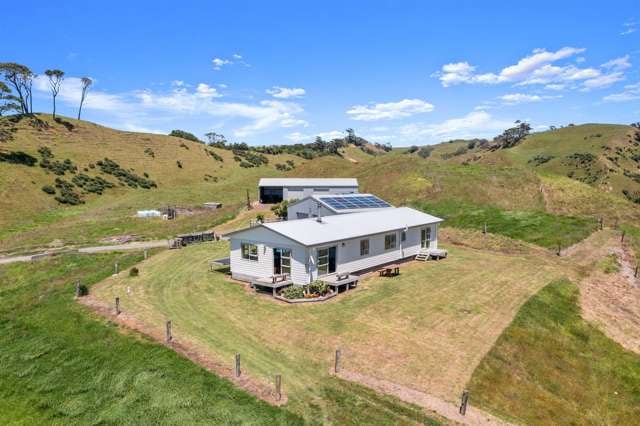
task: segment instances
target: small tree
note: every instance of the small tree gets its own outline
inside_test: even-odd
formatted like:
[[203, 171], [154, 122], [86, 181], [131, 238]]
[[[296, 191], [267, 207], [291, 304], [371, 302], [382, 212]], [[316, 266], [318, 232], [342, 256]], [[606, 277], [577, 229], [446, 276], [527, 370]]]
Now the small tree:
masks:
[[49, 69], [45, 71], [45, 75], [48, 77], [53, 101], [53, 111], [52, 115], [55, 120], [56, 114], [56, 98], [59, 92], [65, 74], [63, 71], [56, 69]]
[[224, 148], [227, 141], [224, 135], [223, 134], [219, 134], [215, 132], [209, 132], [204, 135], [206, 136], [208, 145], [217, 147]]
[[20, 107], [20, 111], [25, 114], [28, 114], [32, 112], [32, 83], [35, 76], [34, 74], [27, 66], [15, 63], [0, 63], [0, 73], [3, 77], [13, 88], [16, 92]]
[[271, 207], [271, 209], [277, 217], [281, 218], [282, 219], [286, 219], [288, 215], [288, 200], [284, 200], [281, 202]]
[[82, 77], [81, 82], [82, 86], [82, 90], [80, 104], [78, 114], [78, 120], [82, 119], [81, 118], [81, 115], [82, 107], [86, 97], [88, 91], [93, 82], [90, 78], [86, 77]]
[[0, 116], [7, 112], [13, 111], [20, 112], [21, 110], [21, 106], [19, 102], [19, 98], [13, 95], [10, 88], [3, 82], [0, 81]]

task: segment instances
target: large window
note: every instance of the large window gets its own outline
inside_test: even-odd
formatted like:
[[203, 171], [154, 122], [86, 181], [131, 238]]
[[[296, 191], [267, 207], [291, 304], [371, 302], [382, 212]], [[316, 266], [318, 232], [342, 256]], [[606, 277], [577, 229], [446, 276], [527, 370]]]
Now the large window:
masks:
[[368, 255], [369, 253], [369, 239], [362, 239], [364, 240], [360, 240], [360, 255], [363, 256]]
[[431, 236], [431, 227], [426, 227], [428, 228], [423, 228], [421, 231], [421, 247], [424, 248], [430, 248]]
[[280, 274], [284, 274], [291, 275], [291, 250], [284, 248], [273, 248], [274, 260], [274, 273], [279, 275]]
[[396, 235], [394, 232], [393, 234], [389, 234], [385, 235], [385, 250], [388, 250], [396, 248]]
[[241, 248], [242, 258], [245, 259], [253, 261], [258, 261], [258, 248], [256, 244], [245, 243], [241, 243]]

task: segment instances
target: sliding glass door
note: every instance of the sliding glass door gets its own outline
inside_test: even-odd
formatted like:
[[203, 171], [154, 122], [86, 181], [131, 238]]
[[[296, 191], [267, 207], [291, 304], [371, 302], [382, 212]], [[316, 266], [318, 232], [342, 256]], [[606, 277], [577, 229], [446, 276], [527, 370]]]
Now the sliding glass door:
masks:
[[336, 246], [318, 249], [318, 275], [321, 276], [330, 274], [336, 272]]

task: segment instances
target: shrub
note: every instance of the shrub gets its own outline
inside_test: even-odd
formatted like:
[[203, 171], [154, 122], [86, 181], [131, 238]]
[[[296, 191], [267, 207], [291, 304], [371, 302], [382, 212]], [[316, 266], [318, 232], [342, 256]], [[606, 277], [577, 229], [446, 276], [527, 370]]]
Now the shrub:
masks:
[[145, 148], [144, 153], [145, 154], [153, 158], [155, 158], [155, 154], [153, 150], [150, 148]]
[[42, 191], [50, 195], [55, 194], [56, 191], [55, 190], [51, 185], [46, 185], [42, 187]]
[[416, 152], [421, 148], [417, 147], [419, 146], [413, 145], [407, 149], [406, 153], [411, 154], [415, 153]]
[[322, 296], [326, 295], [329, 291], [329, 289], [328, 285], [324, 282], [317, 280], [309, 284], [308, 287], [309, 292], [317, 295]]
[[139, 269], [136, 267], [132, 267], [129, 272], [129, 276], [133, 277], [137, 277], [139, 274]]
[[114, 187], [114, 184], [106, 180], [99, 176], [93, 178], [83, 173], [80, 173], [72, 178], [72, 183], [90, 193], [102, 194], [105, 189], [112, 188]]
[[417, 153], [418, 155], [419, 156], [424, 159], [428, 158], [431, 154], [434, 148], [432, 147], [421, 147]]
[[60, 191], [58, 196], [54, 197], [55, 200], [62, 204], [76, 205], [85, 203], [80, 196], [80, 195], [73, 191], [73, 184], [62, 179], [56, 177], [55, 184], [56, 188]]
[[0, 162], [8, 162], [6, 163], [25, 165], [30, 167], [34, 166], [37, 162], [36, 158], [22, 151], [13, 151], [8, 153], [0, 152]]
[[183, 168], [183, 166], [180, 160], [177, 160], [176, 163], [178, 168]]
[[528, 162], [529, 164], [533, 164], [534, 166], [538, 166], [548, 162], [554, 158], [554, 156], [550, 155], [538, 154], [530, 159]]
[[154, 181], [141, 177], [132, 172], [123, 169], [114, 161], [104, 157], [104, 160], [100, 160], [96, 163], [100, 168], [103, 173], [109, 174], [117, 178], [123, 187], [125, 184], [133, 188], [142, 187], [140, 188], [148, 189], [157, 187]]
[[304, 298], [304, 288], [301, 286], [294, 285], [284, 289], [280, 294], [283, 297], [287, 299], [300, 299]]
[[271, 210], [280, 218], [285, 219], [288, 215], [288, 200], [284, 200], [281, 202], [271, 207]]
[[263, 223], [265, 218], [263, 214], [258, 214], [256, 217], [256, 221], [260, 223]]
[[85, 296], [89, 294], [89, 288], [84, 284], [80, 284], [77, 288], [77, 296], [81, 296], [79, 297]]
[[203, 143], [196, 136], [189, 132], [177, 129], [170, 131], [169, 136], [171, 136], [178, 137], [184, 139], [196, 142]]

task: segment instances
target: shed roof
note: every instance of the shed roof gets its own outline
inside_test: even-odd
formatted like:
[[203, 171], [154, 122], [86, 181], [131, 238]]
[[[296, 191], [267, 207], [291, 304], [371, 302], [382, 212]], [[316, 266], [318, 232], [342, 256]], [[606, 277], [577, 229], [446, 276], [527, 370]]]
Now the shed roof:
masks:
[[273, 186], [277, 187], [281, 186], [292, 187], [358, 187], [358, 180], [355, 178], [261, 178], [259, 182], [259, 187], [269, 186]]
[[[442, 222], [441, 219], [408, 207], [388, 208], [356, 213], [323, 217], [321, 223], [315, 218], [261, 224], [260, 226], [306, 246], [313, 246], [387, 232], [418, 226]], [[252, 231], [251, 228], [240, 231], [236, 231], [226, 235], [230, 235], [240, 232]]]

